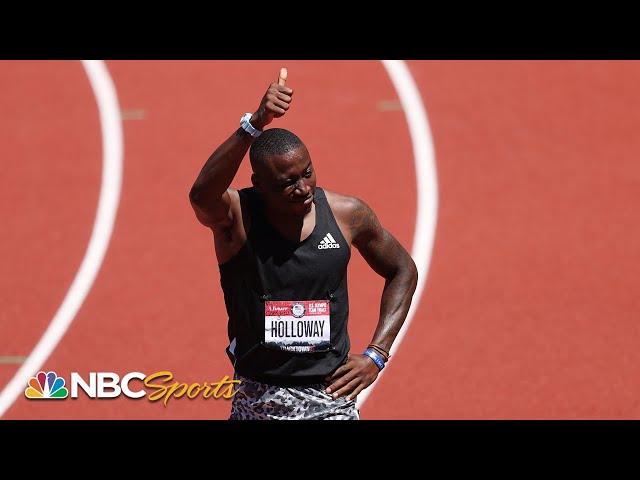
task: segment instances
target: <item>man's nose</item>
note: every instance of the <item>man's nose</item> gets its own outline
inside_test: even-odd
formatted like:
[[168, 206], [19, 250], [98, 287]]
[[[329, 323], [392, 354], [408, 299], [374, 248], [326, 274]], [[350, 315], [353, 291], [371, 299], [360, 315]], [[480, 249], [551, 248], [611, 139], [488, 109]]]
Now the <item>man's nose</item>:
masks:
[[296, 183], [295, 186], [295, 190], [301, 194], [305, 196], [307, 196], [309, 192], [309, 188], [310, 188], [303, 179], [299, 179]]

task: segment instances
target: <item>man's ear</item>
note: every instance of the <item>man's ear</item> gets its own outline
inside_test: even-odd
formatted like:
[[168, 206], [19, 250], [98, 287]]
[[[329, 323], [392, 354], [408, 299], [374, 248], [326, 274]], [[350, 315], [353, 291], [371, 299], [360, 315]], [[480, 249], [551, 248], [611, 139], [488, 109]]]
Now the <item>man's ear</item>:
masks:
[[257, 174], [256, 173], [252, 173], [251, 177], [251, 181], [256, 190], [262, 193], [262, 190], [260, 180]]

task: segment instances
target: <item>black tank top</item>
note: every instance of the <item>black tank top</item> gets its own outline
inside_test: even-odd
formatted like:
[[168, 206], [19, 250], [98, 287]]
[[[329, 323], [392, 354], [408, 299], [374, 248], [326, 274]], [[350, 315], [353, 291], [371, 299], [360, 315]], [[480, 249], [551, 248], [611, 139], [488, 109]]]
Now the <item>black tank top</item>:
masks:
[[316, 223], [312, 233], [301, 242], [293, 242], [283, 237], [268, 221], [258, 193], [252, 186], [239, 191], [242, 209], [248, 209], [251, 220], [246, 242], [234, 257], [219, 266], [221, 282], [228, 316], [228, 333], [230, 342], [227, 353], [238, 374], [261, 382], [284, 386], [319, 383], [346, 360], [350, 347], [347, 329], [348, 313], [347, 267], [350, 257], [350, 248], [343, 236], [334, 217], [322, 188], [316, 187], [314, 196]]

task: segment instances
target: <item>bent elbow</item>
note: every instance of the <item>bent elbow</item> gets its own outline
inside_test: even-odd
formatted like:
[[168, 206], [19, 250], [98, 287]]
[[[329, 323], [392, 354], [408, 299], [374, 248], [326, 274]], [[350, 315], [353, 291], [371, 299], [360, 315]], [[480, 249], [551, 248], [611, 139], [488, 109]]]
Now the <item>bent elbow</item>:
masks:
[[190, 190], [189, 193], [189, 199], [191, 203], [197, 205], [200, 201], [202, 196], [202, 192], [200, 188], [199, 188], [194, 185]]

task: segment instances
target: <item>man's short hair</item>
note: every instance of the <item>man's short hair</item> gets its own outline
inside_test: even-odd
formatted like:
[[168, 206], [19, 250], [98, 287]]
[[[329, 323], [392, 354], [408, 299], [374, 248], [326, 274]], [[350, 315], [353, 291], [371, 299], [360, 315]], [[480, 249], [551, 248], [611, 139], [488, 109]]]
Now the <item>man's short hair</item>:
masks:
[[263, 132], [253, 143], [249, 151], [250, 161], [254, 172], [262, 165], [264, 165], [269, 157], [275, 155], [281, 155], [289, 152], [304, 144], [295, 134], [285, 129], [279, 128], [271, 128]]

